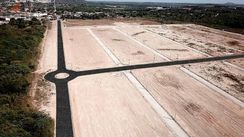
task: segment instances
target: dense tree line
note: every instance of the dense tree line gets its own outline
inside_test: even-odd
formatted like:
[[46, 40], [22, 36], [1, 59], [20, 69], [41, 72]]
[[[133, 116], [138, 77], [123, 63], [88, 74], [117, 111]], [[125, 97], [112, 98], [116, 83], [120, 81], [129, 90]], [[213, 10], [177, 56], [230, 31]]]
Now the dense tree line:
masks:
[[26, 21], [22, 19], [11, 19], [10, 24], [5, 24], [0, 26], [0, 137], [51, 137], [53, 134], [53, 122], [51, 118], [47, 115], [32, 108], [31, 104], [28, 100], [27, 91], [30, 85], [31, 79], [31, 73], [35, 68], [36, 63], [35, 63], [38, 53], [38, 47], [42, 39], [45, 30], [45, 26], [37, 19], [34, 18], [30, 21]]
[[[197, 6], [193, 6], [171, 7], [164, 7], [161, 9], [152, 9], [148, 8], [144, 5], [116, 5], [114, 4], [115, 7], [108, 7], [105, 5], [100, 4], [96, 5], [96, 4], [90, 5], [60, 5], [57, 9], [59, 14], [62, 14], [64, 18], [77, 18], [77, 16], [74, 16], [76, 12], [86, 12], [90, 13], [101, 12], [105, 13], [100, 16], [96, 17], [96, 19], [105, 18], [123, 17], [126, 18], [138, 17], [145, 18], [155, 19], [163, 23], [173, 23], [175, 22], [204, 24], [210, 26], [219, 26], [235, 28], [244, 28], [244, 7], [215, 6], [205, 7]], [[64, 14], [66, 10], [74, 14]], [[89, 18], [83, 16], [83, 15], [79, 17], [83, 19]]]

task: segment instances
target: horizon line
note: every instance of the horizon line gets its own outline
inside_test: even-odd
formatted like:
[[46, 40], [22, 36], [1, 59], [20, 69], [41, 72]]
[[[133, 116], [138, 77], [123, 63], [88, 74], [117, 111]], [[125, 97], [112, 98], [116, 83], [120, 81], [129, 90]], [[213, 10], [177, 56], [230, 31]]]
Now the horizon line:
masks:
[[215, 4], [222, 5], [227, 4], [240, 5], [244, 5], [244, 3], [227, 2], [223, 3], [211, 3], [211, 2], [209, 3], [205, 2], [207, 3], [201, 2], [203, 3], [199, 2], [168, 2], [152, 1], [135, 1], [125, 0], [127, 1], [120, 0], [116, 1], [110, 0], [112, 1], [108, 0], [84, 0], [87, 2], [108, 2], [121, 3], [125, 2], [130, 3], [159, 3], [174, 4]]

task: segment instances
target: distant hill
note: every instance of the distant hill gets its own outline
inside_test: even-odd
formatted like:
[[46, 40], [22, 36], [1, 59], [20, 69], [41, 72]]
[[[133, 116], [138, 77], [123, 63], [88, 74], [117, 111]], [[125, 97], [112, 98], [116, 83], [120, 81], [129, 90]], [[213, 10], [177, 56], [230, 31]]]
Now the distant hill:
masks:
[[239, 4], [231, 2], [228, 2], [223, 4], [224, 6], [235, 7], [244, 7], [244, 4]]
[[237, 4], [230, 2], [228, 2], [223, 5], [228, 5], [233, 6], [231, 5], [235, 5]]

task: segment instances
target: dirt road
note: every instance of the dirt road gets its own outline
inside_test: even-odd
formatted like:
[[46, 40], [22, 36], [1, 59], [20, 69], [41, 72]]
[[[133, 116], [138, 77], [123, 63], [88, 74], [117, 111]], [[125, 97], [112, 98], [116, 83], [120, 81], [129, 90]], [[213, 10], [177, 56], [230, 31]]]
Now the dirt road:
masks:
[[45, 113], [49, 114], [51, 118], [55, 121], [56, 121], [56, 92], [55, 85], [52, 83], [44, 79], [44, 76], [49, 72], [53, 71], [57, 69], [57, 25], [56, 21], [52, 21], [54, 22], [50, 22], [50, 25], [45, 34], [41, 47], [41, 53], [39, 61], [39, 64], [35, 73], [36, 78], [34, 82], [33, 83], [33, 87], [31, 90], [32, 96], [34, 100], [34, 104], [37, 109], [39, 109]]

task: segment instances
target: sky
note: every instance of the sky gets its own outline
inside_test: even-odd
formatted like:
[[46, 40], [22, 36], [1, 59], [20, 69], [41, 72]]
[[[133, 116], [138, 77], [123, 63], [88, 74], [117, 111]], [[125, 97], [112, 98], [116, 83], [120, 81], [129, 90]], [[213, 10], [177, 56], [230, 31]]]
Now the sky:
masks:
[[89, 1], [112, 1], [127, 2], [162, 2], [177, 3], [225, 3], [230, 2], [238, 4], [244, 4], [244, 0], [86, 0]]

